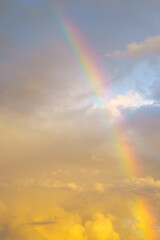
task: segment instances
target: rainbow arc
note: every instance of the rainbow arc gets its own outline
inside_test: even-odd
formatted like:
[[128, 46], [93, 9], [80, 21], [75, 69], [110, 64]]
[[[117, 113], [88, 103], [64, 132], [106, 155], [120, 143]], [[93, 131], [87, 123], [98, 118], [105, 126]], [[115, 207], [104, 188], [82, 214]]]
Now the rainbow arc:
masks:
[[[68, 48], [74, 60], [78, 66], [81, 72], [92, 89], [95, 95], [100, 98], [106, 100], [108, 92], [104, 87], [103, 81], [105, 78], [109, 84], [111, 82], [108, 74], [106, 79], [102, 66], [97, 59], [90, 46], [87, 42], [86, 38], [78, 28], [75, 24], [67, 19], [59, 16], [61, 15], [57, 16], [58, 27], [63, 39], [64, 43]], [[110, 136], [115, 150], [117, 154], [117, 158], [122, 170], [125, 177], [131, 179], [139, 175], [139, 168], [140, 162], [131, 144], [128, 139], [124, 135], [123, 128], [113, 124], [108, 120], [107, 110], [102, 109], [102, 113], [106, 120], [109, 125], [110, 131]], [[135, 228], [134, 230], [137, 231], [137, 239], [150, 240], [156, 240], [155, 219], [152, 208], [151, 203], [146, 198], [138, 197], [131, 202], [133, 215], [136, 221]]]

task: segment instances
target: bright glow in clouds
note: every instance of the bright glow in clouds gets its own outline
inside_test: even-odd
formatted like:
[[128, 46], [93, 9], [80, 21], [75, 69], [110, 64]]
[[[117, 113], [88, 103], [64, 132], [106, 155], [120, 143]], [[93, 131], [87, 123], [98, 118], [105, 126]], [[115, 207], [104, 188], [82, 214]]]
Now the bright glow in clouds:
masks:
[[119, 235], [115, 232], [113, 228], [111, 218], [112, 220], [112, 216], [108, 217], [108, 218], [103, 215], [103, 214], [98, 213], [93, 217], [93, 221], [87, 221], [85, 225], [87, 238], [85, 239], [90, 240], [90, 239], [95, 240], [118, 240], [120, 239]]
[[134, 93], [130, 91], [125, 95], [118, 95], [117, 97], [110, 100], [105, 103], [104, 108], [105, 108], [111, 112], [113, 116], [120, 116], [121, 114], [121, 110], [128, 108], [132, 109], [137, 108], [141, 106], [144, 106], [151, 105], [155, 102], [151, 100], [142, 99], [144, 98], [138, 93]]

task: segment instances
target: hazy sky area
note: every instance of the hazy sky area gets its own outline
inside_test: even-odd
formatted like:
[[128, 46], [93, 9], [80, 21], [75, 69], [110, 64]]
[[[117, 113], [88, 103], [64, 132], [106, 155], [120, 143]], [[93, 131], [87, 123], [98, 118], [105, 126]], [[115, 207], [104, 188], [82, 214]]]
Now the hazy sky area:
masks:
[[160, 0], [0, 0], [0, 240], [160, 240], [160, 82]]

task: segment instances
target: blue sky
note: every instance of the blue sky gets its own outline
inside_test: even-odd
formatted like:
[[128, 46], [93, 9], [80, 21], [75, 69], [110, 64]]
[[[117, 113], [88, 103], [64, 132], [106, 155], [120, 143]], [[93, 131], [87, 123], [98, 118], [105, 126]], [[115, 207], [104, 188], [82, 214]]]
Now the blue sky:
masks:
[[[119, 59], [106, 57], [105, 54], [116, 50], [125, 51], [128, 44], [134, 42], [141, 43], [148, 37], [153, 37], [158, 35], [159, 31], [159, 1], [145, 1], [145, 3], [138, 1], [120, 1], [116, 0], [112, 1], [69, 1], [58, 1], [56, 2], [39, 0], [35, 1], [20, 1], [20, 0], [13, 3], [6, 1], [1, 3], [1, 11], [5, 10], [6, 14], [1, 13], [1, 26], [0, 31], [3, 44], [7, 44], [6, 48], [11, 48], [18, 52], [19, 55], [29, 51], [33, 51], [40, 46], [45, 46], [47, 42], [56, 44], [57, 38], [61, 37], [56, 29], [56, 20], [54, 15], [57, 10], [57, 6], [62, 9], [63, 14], [77, 25], [86, 36], [93, 49], [101, 59], [105, 68], [109, 71], [114, 81], [123, 81], [121, 78], [128, 79], [128, 82], [132, 81], [132, 74], [135, 78], [139, 78], [138, 61], [135, 61], [127, 59]], [[140, 67], [142, 82], [144, 82], [147, 69], [147, 66], [142, 68]], [[156, 75], [156, 69], [153, 68], [147, 71], [149, 76], [152, 70], [152, 75]], [[11, 56], [3, 51], [3, 58], [9, 58]], [[146, 59], [141, 59], [141, 64], [145, 65]], [[125, 82], [126, 86], [122, 85], [127, 89], [127, 83]], [[129, 89], [131, 86], [129, 82], [128, 87]], [[133, 74], [129, 72], [134, 72]]]

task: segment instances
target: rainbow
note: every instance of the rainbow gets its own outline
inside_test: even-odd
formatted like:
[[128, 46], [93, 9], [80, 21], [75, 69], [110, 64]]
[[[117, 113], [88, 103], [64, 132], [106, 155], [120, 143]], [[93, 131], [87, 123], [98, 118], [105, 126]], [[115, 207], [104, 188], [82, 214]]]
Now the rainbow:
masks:
[[[106, 99], [107, 94], [106, 92], [106, 88], [104, 88], [104, 83], [102, 83], [103, 78], [104, 79], [107, 80], [107, 84], [109, 84], [109, 75], [106, 79], [106, 74], [103, 70], [100, 63], [99, 64], [98, 59], [93, 52], [84, 35], [72, 22], [65, 18], [65, 19], [61, 17], [61, 18], [56, 17], [56, 19], [58, 19], [59, 28], [61, 32], [62, 37], [65, 41], [71, 53], [73, 59], [77, 64], [80, 71], [83, 75], [91, 87], [96, 96], [101, 99]], [[97, 59], [97, 61], [96, 62], [93, 60]], [[59, 19], [63, 19], [63, 21], [61, 20]]]
[[157, 232], [155, 229], [156, 221], [154, 216], [153, 211], [151, 204], [149, 200], [143, 197], [139, 197], [139, 198], [134, 199], [134, 201], [132, 200], [131, 204], [131, 208], [136, 221], [135, 225], [133, 226], [133, 230], [136, 234], [137, 239], [150, 240], [154, 240], [159, 238], [157, 238], [158, 236]]
[[[108, 92], [104, 86], [103, 80], [106, 79], [108, 84], [110, 84], [110, 79], [109, 75], [105, 76], [102, 66], [97, 59], [92, 50], [86, 39], [80, 30], [72, 22], [65, 18], [57, 16], [56, 17], [59, 27], [58, 27], [63, 39], [79, 69], [91, 87], [94, 93], [98, 98], [106, 100]], [[131, 179], [139, 175], [139, 161], [136, 155], [130, 142], [124, 134], [122, 126], [116, 125], [109, 121], [108, 113], [103, 108], [102, 113], [105, 117], [110, 128], [110, 136], [112, 140], [116, 154], [122, 170], [123, 170], [124, 176]], [[156, 240], [155, 219], [151, 205], [148, 200], [138, 197], [131, 201], [131, 206], [132, 212], [136, 222], [134, 229], [137, 233], [137, 238], [142, 237], [140, 239], [149, 240]]]
[[[108, 93], [104, 88], [104, 84], [102, 82], [103, 79], [107, 79], [107, 83], [110, 84], [110, 77], [108, 74], [107, 77], [102, 69], [101, 65], [93, 53], [87, 41], [82, 33], [72, 22], [67, 19], [62, 20], [64, 21], [59, 21], [61, 32], [64, 40], [72, 54], [72, 56], [78, 65], [85, 78], [90, 85], [97, 98], [105, 100], [109, 98]], [[138, 169], [136, 169], [137, 164], [135, 164], [136, 157], [135, 157], [130, 144], [128, 140], [126, 140], [122, 133], [122, 128], [119, 128], [116, 126], [113, 127], [111, 122], [108, 120], [109, 125], [112, 130], [110, 133], [112, 140], [115, 144], [114, 146], [117, 153], [120, 164], [123, 170], [128, 177], [134, 176], [138, 173]], [[105, 110], [102, 115], [105, 115], [105, 119], [109, 119]]]

